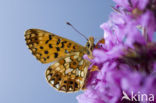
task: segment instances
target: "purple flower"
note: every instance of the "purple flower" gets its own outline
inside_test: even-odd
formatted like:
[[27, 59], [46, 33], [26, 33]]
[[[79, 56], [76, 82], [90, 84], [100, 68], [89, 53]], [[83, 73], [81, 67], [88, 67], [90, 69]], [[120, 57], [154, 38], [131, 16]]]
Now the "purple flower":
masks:
[[[100, 26], [104, 31], [105, 44], [100, 44], [102, 48], [95, 48], [93, 51], [93, 59], [91, 60], [85, 55], [84, 57], [90, 61], [91, 63], [89, 70], [89, 77], [87, 78], [86, 89], [83, 94], [79, 95], [77, 99], [79, 103], [120, 103], [125, 102], [132, 103], [136, 102], [130, 99], [132, 98], [126, 99], [122, 99], [124, 92], [129, 97], [133, 94], [140, 94], [136, 96], [137, 103], [150, 103], [150, 101], [140, 99], [141, 93], [147, 94], [152, 94], [156, 97], [156, 42], [152, 41], [154, 32], [156, 31], [156, 0], [113, 0], [117, 3], [113, 10], [117, 11], [112, 13], [111, 12], [109, 20], [101, 25]], [[90, 72], [94, 66], [98, 66], [99, 70]], [[151, 102], [156, 102], [155, 100]]]
[[128, 10], [132, 10], [134, 8], [138, 8], [142, 10], [145, 9], [145, 8], [149, 2], [151, 0], [112, 0], [117, 3], [117, 5], [121, 6], [122, 7], [127, 9]]
[[[116, 9], [118, 9], [120, 13], [121, 15], [122, 13], [122, 19], [125, 15], [124, 20], [128, 20], [128, 22], [125, 22], [129, 24], [130, 23], [135, 23], [132, 26], [134, 27], [140, 25], [144, 28], [147, 30], [145, 30], [149, 40], [152, 41], [152, 39], [154, 32], [156, 29], [156, 16], [155, 18], [156, 14], [156, 0], [123, 0], [125, 1], [121, 0], [114, 0], [117, 4], [118, 5]], [[130, 30], [129, 28], [125, 27], [126, 28], [129, 30]]]
[[152, 11], [148, 11], [150, 10], [146, 11], [140, 18], [141, 19], [137, 21], [141, 22], [139, 24], [143, 26], [145, 29], [146, 27], [146, 33], [148, 34], [150, 42], [151, 40], [152, 42], [154, 32], [156, 31], [156, 18], [154, 14], [153, 15]]

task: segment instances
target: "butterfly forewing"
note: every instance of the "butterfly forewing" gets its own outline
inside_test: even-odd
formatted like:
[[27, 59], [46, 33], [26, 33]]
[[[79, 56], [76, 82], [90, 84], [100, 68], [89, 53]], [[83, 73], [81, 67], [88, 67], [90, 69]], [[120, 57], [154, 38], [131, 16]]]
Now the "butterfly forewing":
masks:
[[67, 92], [74, 92], [79, 90], [83, 88], [85, 80], [87, 75], [88, 65], [89, 65], [86, 60], [85, 60], [81, 57], [85, 54], [79, 52], [75, 52], [74, 55], [71, 55], [67, 57], [61, 59], [57, 62], [52, 65], [47, 69], [45, 75], [46, 73], [46, 78], [49, 84], [55, 88], [60, 91]]
[[29, 49], [33, 52], [32, 53], [40, 62], [45, 63], [53, 62], [55, 60], [62, 57], [65, 57], [73, 52], [78, 51], [83, 51], [84, 47], [72, 41], [62, 37], [56, 35], [43, 30], [37, 29], [30, 29], [25, 32], [25, 39]]

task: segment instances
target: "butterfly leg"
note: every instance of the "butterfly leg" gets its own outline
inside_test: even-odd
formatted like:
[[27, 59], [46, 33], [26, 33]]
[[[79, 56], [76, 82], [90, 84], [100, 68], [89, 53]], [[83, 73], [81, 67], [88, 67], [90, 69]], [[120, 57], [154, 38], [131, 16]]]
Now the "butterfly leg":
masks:
[[98, 66], [95, 65], [94, 64], [90, 70], [90, 72], [99, 71], [99, 70]]

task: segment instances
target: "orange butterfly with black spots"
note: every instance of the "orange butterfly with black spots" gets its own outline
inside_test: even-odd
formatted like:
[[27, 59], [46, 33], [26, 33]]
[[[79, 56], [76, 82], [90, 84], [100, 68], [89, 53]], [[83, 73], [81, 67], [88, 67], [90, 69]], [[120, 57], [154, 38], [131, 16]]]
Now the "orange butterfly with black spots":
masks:
[[89, 61], [84, 59], [82, 55], [87, 54], [91, 59], [92, 57], [92, 51], [95, 47], [94, 42], [94, 38], [90, 36], [87, 42], [85, 47], [75, 42], [46, 31], [38, 29], [30, 29], [25, 32], [25, 37], [26, 43], [28, 47], [31, 51], [34, 56], [42, 63], [49, 63], [53, 62], [55, 63], [50, 66], [49, 66], [45, 73], [47, 81], [51, 86], [60, 91], [67, 92], [73, 92], [78, 91], [84, 88], [87, 79], [88, 73], [88, 68], [90, 64], [90, 62]]

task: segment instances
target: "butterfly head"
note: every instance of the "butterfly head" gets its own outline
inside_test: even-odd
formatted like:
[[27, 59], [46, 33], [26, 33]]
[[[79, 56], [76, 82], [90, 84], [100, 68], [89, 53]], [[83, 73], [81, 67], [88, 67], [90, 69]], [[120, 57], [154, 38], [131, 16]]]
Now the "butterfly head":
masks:
[[87, 53], [88, 55], [92, 55], [92, 52], [95, 46], [94, 41], [94, 37], [89, 37], [89, 38], [86, 44]]

